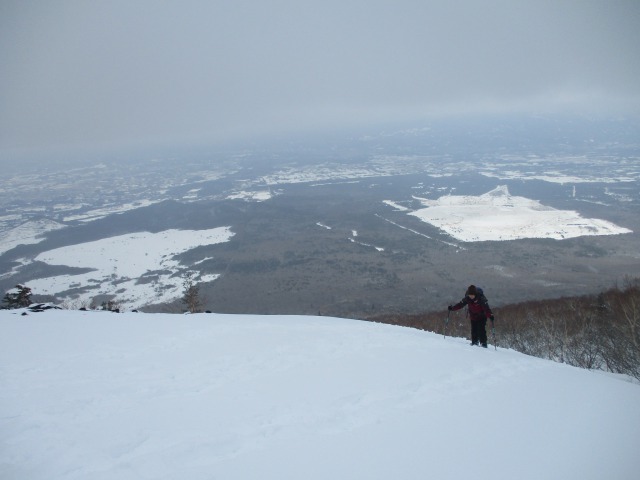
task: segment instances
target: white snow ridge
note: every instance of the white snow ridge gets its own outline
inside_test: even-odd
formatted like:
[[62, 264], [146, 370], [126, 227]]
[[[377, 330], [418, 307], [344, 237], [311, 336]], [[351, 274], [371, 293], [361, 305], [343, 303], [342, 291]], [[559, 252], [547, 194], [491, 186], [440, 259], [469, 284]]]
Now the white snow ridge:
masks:
[[408, 213], [441, 229], [458, 240], [467, 242], [484, 241], [503, 241], [527, 238], [541, 238], [562, 239], [582, 236], [599, 235], [612, 235], [633, 232], [605, 220], [584, 218], [574, 211], [559, 210], [542, 205], [538, 201], [516, 196], [511, 196], [506, 186], [501, 186], [480, 196], [457, 196], [447, 195], [434, 200], [418, 198], [426, 208]]
[[21, 310], [0, 311], [0, 479], [57, 480], [222, 479], [229, 480], [336, 479], [541, 480], [635, 480], [640, 470], [640, 386], [620, 378], [575, 368], [501, 349], [470, 347], [466, 341], [401, 327], [333, 318], [293, 316], [126, 314], [53, 310], [21, 316]]

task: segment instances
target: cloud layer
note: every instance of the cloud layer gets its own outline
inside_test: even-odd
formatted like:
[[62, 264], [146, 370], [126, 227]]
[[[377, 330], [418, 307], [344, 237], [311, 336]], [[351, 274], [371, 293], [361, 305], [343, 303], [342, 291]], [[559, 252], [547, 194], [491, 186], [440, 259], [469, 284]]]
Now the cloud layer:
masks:
[[35, 3], [9, 0], [0, 7], [0, 149], [36, 147], [214, 140], [296, 129], [311, 129], [390, 119], [412, 118], [460, 111], [541, 110], [552, 108], [629, 109], [637, 112], [640, 91], [640, 3], [633, 1], [489, 1], [430, 2], [406, 0], [261, 1], [257, 0], [167, 2], [135, 1]]

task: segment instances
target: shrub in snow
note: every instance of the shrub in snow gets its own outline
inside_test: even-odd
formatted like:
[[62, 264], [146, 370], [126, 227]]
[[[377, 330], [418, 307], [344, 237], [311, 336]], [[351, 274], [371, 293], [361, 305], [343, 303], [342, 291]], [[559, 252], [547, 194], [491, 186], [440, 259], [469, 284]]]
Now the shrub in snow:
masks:
[[114, 299], [113, 299], [106, 301], [102, 302], [101, 307], [102, 310], [105, 310], [113, 312], [119, 313], [121, 307], [120, 302]]
[[24, 285], [19, 284], [15, 287], [7, 291], [3, 299], [2, 309], [14, 309], [28, 307], [31, 303], [31, 289]]

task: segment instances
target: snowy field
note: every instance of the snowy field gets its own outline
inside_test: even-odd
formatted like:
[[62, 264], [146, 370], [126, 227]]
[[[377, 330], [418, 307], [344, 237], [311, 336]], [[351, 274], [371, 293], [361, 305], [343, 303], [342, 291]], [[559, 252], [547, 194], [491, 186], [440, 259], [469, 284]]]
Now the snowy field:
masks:
[[[132, 309], [151, 303], [169, 302], [181, 296], [184, 290], [182, 279], [171, 276], [187, 270], [174, 258], [180, 254], [202, 245], [211, 245], [229, 241], [234, 235], [229, 226], [205, 230], [168, 230], [158, 233], [142, 232], [112, 237], [51, 250], [38, 255], [34, 260], [53, 265], [62, 265], [81, 268], [92, 268], [91, 272], [74, 275], [61, 275], [29, 281], [29, 287], [41, 294], [56, 294], [80, 287], [89, 289], [82, 292], [75, 298], [76, 302], [89, 304], [95, 295], [116, 295], [124, 307]], [[199, 282], [207, 282], [215, 280], [218, 275], [201, 275], [193, 279]], [[137, 280], [145, 277], [146, 283]]]
[[0, 234], [0, 255], [20, 245], [36, 244], [44, 240], [43, 234], [67, 227], [65, 225], [57, 222], [45, 219], [25, 222], [18, 226], [8, 230]]
[[15, 310], [0, 312], [0, 478], [38, 480], [245, 479], [401, 479], [476, 480], [525, 479], [636, 480], [640, 469], [640, 386], [625, 379], [582, 370], [500, 349], [470, 347], [465, 340], [399, 327], [332, 318], [289, 316], [126, 314], [53, 310], [22, 316]]
[[633, 232], [605, 220], [584, 218], [575, 211], [559, 210], [543, 205], [538, 201], [516, 196], [511, 196], [506, 186], [501, 186], [485, 194], [478, 196], [457, 196], [449, 195], [441, 197], [436, 200], [419, 199], [426, 208], [408, 213], [428, 223], [432, 224], [458, 240], [466, 242], [487, 241], [506, 241], [527, 238], [541, 238], [562, 239], [594, 235], [613, 235]]

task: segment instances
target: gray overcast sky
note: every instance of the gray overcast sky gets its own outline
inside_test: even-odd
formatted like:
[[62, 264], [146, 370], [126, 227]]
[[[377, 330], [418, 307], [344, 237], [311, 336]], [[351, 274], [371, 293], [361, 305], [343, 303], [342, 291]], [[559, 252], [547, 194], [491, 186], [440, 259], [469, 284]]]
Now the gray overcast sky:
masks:
[[254, 0], [165, 1], [157, 0], [62, 1], [0, 0], [0, 152], [14, 149], [113, 145], [144, 142], [213, 140], [294, 129], [314, 129], [389, 119], [408, 119], [462, 111], [545, 111], [568, 108], [640, 110], [640, 1], [544, 0], [465, 1], [359, 0]]

